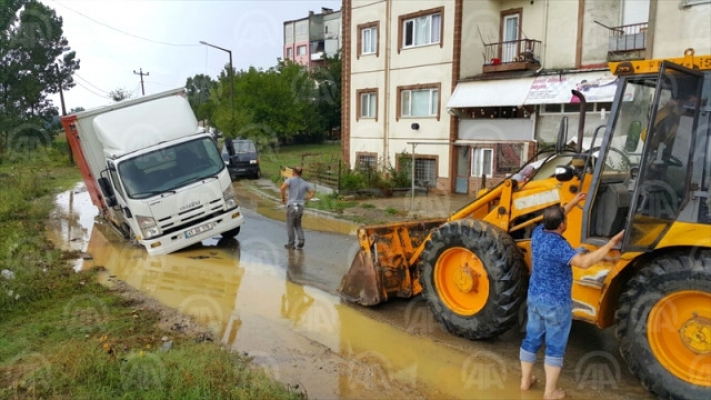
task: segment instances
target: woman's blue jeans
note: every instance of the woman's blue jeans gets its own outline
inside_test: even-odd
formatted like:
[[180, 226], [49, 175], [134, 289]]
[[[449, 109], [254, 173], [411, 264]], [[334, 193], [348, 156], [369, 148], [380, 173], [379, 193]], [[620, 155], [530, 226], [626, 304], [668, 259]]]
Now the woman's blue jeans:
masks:
[[535, 363], [537, 353], [545, 339], [545, 364], [558, 367], [562, 367], [565, 350], [572, 323], [572, 309], [570, 304], [564, 306], [533, 302], [529, 302], [528, 307], [528, 321], [526, 327], [526, 336], [521, 346], [520, 353], [520, 360], [526, 362]]

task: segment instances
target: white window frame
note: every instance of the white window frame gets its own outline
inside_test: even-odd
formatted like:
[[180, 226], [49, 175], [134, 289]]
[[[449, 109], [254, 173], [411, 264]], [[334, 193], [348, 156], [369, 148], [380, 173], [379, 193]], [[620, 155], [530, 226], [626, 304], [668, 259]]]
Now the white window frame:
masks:
[[297, 56], [302, 56], [307, 55], [307, 46], [305, 45], [299, 45], [301, 46], [297, 46]]
[[377, 112], [377, 92], [365, 92], [360, 94], [360, 109], [361, 113], [360, 118], [365, 119], [375, 119]]
[[373, 54], [377, 54], [378, 40], [378, 31], [377, 26], [370, 26], [372, 27], [363, 28], [361, 32], [361, 36], [362, 44], [361, 53], [362, 55]]
[[288, 49], [287, 47], [287, 52], [286, 56], [288, 59], [292, 59], [293, 57], [293, 49], [294, 48], [290, 47]]
[[[504, 16], [502, 22], [503, 26], [502, 49], [502, 62], [513, 62], [518, 56], [519, 35], [520, 15], [519, 13], [515, 13]], [[512, 30], [509, 21], [515, 21], [515, 25]]]
[[377, 155], [373, 154], [357, 154], [357, 162], [356, 169], [362, 172], [369, 170], [377, 170]]
[[[407, 89], [401, 91], [401, 117], [436, 117], [438, 114], [439, 95], [438, 88], [428, 88], [413, 90]], [[428, 106], [429, 114], [424, 115], [412, 114], [412, 92], [429, 92], [428, 98], [429, 102]]]
[[[471, 177], [476, 178], [480, 178], [483, 174], [487, 177], [493, 177], [493, 162], [494, 148], [473, 148], [471, 156]], [[484, 153], [489, 153], [489, 158], [488, 173], [486, 173], [485, 163], [484, 165], [485, 160]]]
[[[438, 12], [435, 13], [409, 19], [403, 21], [403, 27], [402, 48], [409, 48], [440, 43], [441, 39], [442, 17], [442, 13]], [[419, 44], [416, 32], [421, 29], [427, 29], [428, 31], [427, 38]], [[408, 43], [408, 36], [411, 39], [412, 43]], [[410, 31], [410, 36], [408, 33], [408, 28]]]

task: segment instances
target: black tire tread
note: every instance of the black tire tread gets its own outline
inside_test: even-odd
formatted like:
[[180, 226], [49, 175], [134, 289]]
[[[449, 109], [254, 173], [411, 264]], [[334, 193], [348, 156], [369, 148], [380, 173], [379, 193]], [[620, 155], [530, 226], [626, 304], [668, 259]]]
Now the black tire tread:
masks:
[[652, 304], [670, 292], [694, 288], [711, 292], [711, 251], [699, 251], [691, 256], [689, 252], [676, 252], [660, 256], [638, 271], [636, 275], [628, 282], [624, 291], [620, 296], [618, 309], [615, 314], [617, 324], [616, 335], [620, 343], [620, 354], [627, 363], [631, 373], [639, 379], [644, 387], [660, 398], [669, 399], [703, 399], [707, 400], [711, 398], [711, 389], [692, 385], [679, 379], [664, 369], [651, 350], [647, 341], [647, 332], [646, 321]]
[[[486, 339], [498, 336], [516, 324], [520, 307], [525, 300], [528, 283], [528, 271], [520, 250], [508, 233], [484, 221], [471, 219], [466, 219], [446, 223], [433, 233], [424, 250], [419, 263], [421, 284], [423, 289], [422, 293], [437, 321], [447, 330], [459, 336], [474, 340]], [[465, 247], [476, 254], [480, 258], [486, 269], [489, 277], [489, 298], [487, 303], [479, 313], [469, 317], [462, 317], [446, 307], [437, 294], [432, 275], [438, 256], [446, 249], [454, 246]]]

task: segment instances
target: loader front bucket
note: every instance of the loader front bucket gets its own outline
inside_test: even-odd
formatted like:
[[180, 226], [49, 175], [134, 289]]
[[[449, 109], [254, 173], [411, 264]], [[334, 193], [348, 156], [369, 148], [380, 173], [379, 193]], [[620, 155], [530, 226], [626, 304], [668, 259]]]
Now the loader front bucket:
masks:
[[390, 297], [409, 298], [421, 292], [416, 265], [425, 242], [431, 230], [440, 226], [446, 220], [442, 219], [429, 219], [427, 220], [417, 220], [362, 227], [358, 229], [358, 237], [360, 248], [354, 259], [348, 272], [342, 279], [339, 291], [341, 295], [345, 300], [358, 303], [365, 306], [370, 306], [387, 301]]
[[348, 272], [342, 279], [339, 291], [342, 297], [348, 301], [355, 302], [365, 306], [371, 306], [381, 302], [380, 287], [374, 265], [372, 255], [369, 251], [360, 249], [357, 253]]

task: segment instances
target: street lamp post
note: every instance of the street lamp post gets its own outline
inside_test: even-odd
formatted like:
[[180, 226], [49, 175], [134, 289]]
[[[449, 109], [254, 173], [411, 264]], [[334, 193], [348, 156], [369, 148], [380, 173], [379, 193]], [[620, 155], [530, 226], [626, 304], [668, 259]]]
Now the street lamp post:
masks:
[[[199, 41], [199, 43], [206, 46], [215, 48], [227, 52], [229, 55], [229, 63], [230, 93], [231, 114], [230, 133], [234, 128], [234, 81], [233, 72], [232, 53], [230, 50], [208, 43], [204, 41]], [[232, 144], [231, 140], [227, 140], [227, 146], [228, 150], [232, 150], [231, 155], [235, 152], [232, 149]]]

